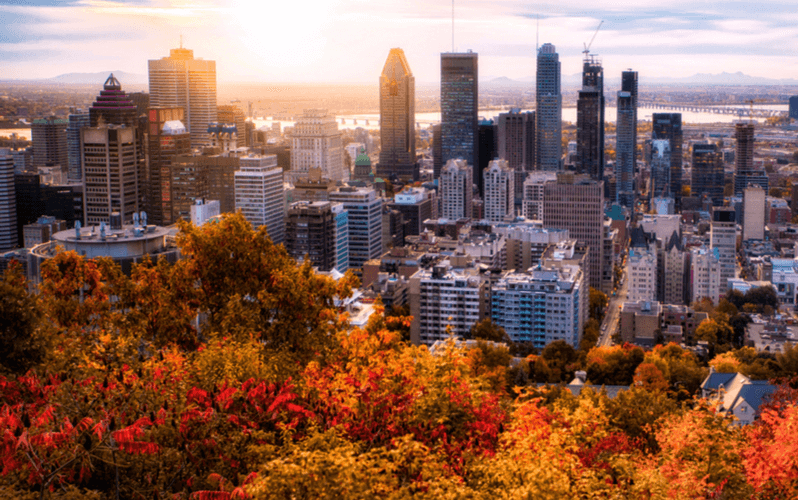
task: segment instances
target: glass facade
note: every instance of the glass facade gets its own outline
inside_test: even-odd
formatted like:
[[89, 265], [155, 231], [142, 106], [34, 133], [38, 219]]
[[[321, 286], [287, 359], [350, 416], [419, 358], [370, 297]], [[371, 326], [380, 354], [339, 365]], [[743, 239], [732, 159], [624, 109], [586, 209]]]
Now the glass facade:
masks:
[[[478, 165], [478, 53], [468, 52], [466, 53], [441, 53], [441, 118], [442, 122], [441, 143], [443, 164], [452, 159], [464, 159], [472, 166]], [[478, 168], [473, 168], [473, 183], [479, 186], [481, 173]]]

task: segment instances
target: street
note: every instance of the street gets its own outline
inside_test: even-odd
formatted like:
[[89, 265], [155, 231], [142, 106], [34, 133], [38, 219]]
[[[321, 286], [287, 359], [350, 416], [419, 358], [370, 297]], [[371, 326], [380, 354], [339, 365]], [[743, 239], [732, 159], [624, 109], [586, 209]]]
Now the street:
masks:
[[605, 316], [601, 326], [600, 336], [598, 340], [598, 346], [608, 346], [612, 345], [612, 337], [617, 330], [620, 316], [620, 308], [625, 301], [627, 296], [628, 282], [626, 274], [627, 268], [623, 268], [622, 282], [618, 288], [616, 296], [609, 296], [609, 305]]

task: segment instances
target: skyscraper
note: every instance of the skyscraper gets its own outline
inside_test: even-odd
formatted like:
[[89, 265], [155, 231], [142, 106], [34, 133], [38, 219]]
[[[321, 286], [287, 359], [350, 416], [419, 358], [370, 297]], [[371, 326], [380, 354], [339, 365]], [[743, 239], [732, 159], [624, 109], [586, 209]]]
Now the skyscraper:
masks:
[[127, 94], [122, 90], [121, 83], [111, 73], [104, 83], [103, 88], [93, 104], [89, 111], [90, 119], [90, 126], [95, 127], [102, 125], [124, 125], [131, 128], [136, 128], [138, 124], [138, 115], [136, 106]]
[[441, 82], [440, 86], [441, 98], [442, 149], [442, 161], [445, 165], [450, 159], [464, 159], [473, 169], [472, 184], [481, 185], [481, 172], [477, 167], [479, 154], [478, 131], [478, 54], [470, 51], [466, 53], [441, 53]]
[[69, 121], [53, 117], [46, 119], [37, 119], [32, 122], [31, 130], [31, 134], [33, 149], [33, 163], [34, 167], [54, 165], [60, 166], [65, 172], [68, 167], [68, 155], [66, 135], [66, 131]]
[[653, 113], [653, 121], [652, 140], [660, 140], [664, 139], [669, 140], [670, 150], [670, 178], [669, 193], [664, 194], [675, 198], [676, 210], [679, 210], [682, 185], [682, 115], [679, 113]]
[[283, 170], [277, 166], [277, 158], [274, 154], [265, 156], [247, 156], [239, 158], [240, 170], [235, 173], [235, 187], [236, 209], [242, 211], [242, 215], [251, 223], [254, 229], [265, 225], [272, 242], [277, 245], [283, 243], [285, 227], [284, 216]]
[[382, 199], [374, 189], [370, 188], [341, 187], [336, 191], [330, 193], [330, 202], [341, 203], [347, 214], [347, 219], [349, 243], [349, 268], [360, 275], [365, 262], [380, 257], [382, 249]]
[[285, 246], [289, 255], [297, 260], [302, 260], [307, 257], [313, 265], [323, 271], [328, 271], [336, 267], [337, 261], [336, 228], [336, 215], [332, 210], [332, 204], [327, 201], [310, 202], [306, 201], [299, 201], [292, 204], [288, 210], [285, 222]]
[[576, 169], [578, 173], [589, 174], [594, 180], [602, 180], [605, 165], [604, 154], [604, 133], [605, 121], [604, 116], [605, 102], [603, 90], [603, 70], [601, 61], [596, 57], [587, 54], [583, 62], [582, 87], [578, 94], [577, 111], [577, 160]]
[[191, 138], [182, 121], [184, 112], [183, 108], [151, 108], [148, 113], [147, 164], [147, 193], [146, 200], [147, 214], [154, 225], [167, 226], [176, 222], [173, 218], [173, 197], [172, 188], [173, 178], [172, 163], [176, 156], [189, 154], [191, 150]]
[[184, 107], [185, 124], [190, 132], [194, 148], [206, 145], [210, 142], [207, 131], [208, 125], [217, 121], [216, 68], [215, 61], [208, 61], [194, 58], [193, 50], [181, 48], [170, 50], [170, 56], [157, 60], [148, 60], [150, 103], [151, 107]]
[[748, 185], [753, 184], [758, 185], [768, 192], [769, 188], [768, 177], [763, 169], [755, 169], [753, 161], [755, 136], [754, 135], [755, 126], [751, 123], [741, 123], [735, 123], [736, 152], [735, 159], [736, 170], [734, 186], [734, 196], [742, 196], [743, 191]]
[[[479, 127], [478, 138], [479, 144], [479, 157], [477, 166], [481, 171], [488, 167], [490, 161], [498, 157], [497, 145], [498, 129], [497, 125], [492, 119], [487, 120], [479, 120]], [[479, 194], [481, 198], [484, 196], [483, 176], [481, 176], [478, 186]], [[442, 171], [440, 166], [439, 171]]]
[[737, 236], [735, 210], [732, 208], [714, 207], [712, 214], [710, 236], [710, 247], [712, 251], [718, 252], [719, 259], [720, 277], [718, 292], [716, 297], [710, 296], [716, 304], [719, 296], [723, 296], [726, 292], [728, 288], [728, 279], [732, 279], [736, 277], [736, 242]]
[[[621, 90], [625, 92], [629, 92], [631, 95], [634, 112], [634, 124], [638, 124], [638, 72], [630, 70], [622, 72]], [[634, 141], [636, 141], [636, 128], [634, 128]]]
[[516, 180], [516, 173], [510, 166], [507, 160], [493, 160], [483, 172], [485, 193], [484, 200], [484, 219], [493, 222], [506, 222], [512, 220], [514, 216], [514, 187]]
[[473, 168], [466, 160], [450, 159], [443, 168], [439, 183], [439, 191], [441, 199], [442, 217], [446, 219], [455, 220], [472, 217], [472, 192]]
[[539, 49], [537, 58], [536, 101], [536, 165], [539, 170], [557, 171], [561, 169], [562, 143], [561, 145], [562, 126], [561, 66], [554, 44], [545, 43]]
[[724, 196], [724, 172], [721, 153], [717, 149], [716, 144], [710, 143], [696, 143], [692, 145], [692, 159], [691, 192], [692, 196], [696, 197], [700, 197], [705, 194], [709, 196], [712, 201], [714, 206], [722, 206]]
[[376, 175], [380, 177], [388, 177], [393, 174], [405, 181], [414, 181], [419, 179], [418, 165], [416, 161], [415, 128], [415, 80], [402, 49], [391, 49], [379, 79], [380, 89], [380, 120], [381, 150], [378, 164], [376, 168]]
[[589, 285], [598, 290], [602, 290], [602, 267], [604, 248], [603, 182], [567, 173], [560, 174], [556, 182], [549, 182], [544, 185], [543, 227], [569, 230], [569, 237], [589, 246], [588, 271]]
[[670, 141], [667, 139], [657, 139], [652, 141], [649, 160], [650, 168], [650, 198], [663, 197], [668, 197], [670, 193], [671, 183], [670, 184], [671, 172], [671, 158]]
[[346, 169], [343, 158], [344, 150], [341, 133], [338, 129], [335, 118], [327, 113], [327, 110], [315, 109], [307, 109], [297, 122], [291, 135], [291, 180], [294, 184], [300, 179], [307, 178], [311, 169], [316, 168], [321, 169], [322, 177], [335, 181], [346, 181], [350, 179], [350, 173]]
[[529, 172], [534, 170], [536, 158], [535, 154], [536, 120], [535, 112], [522, 112], [518, 109], [513, 109], [506, 113], [501, 113], [498, 117], [498, 134], [497, 147], [499, 159], [507, 160], [509, 168], [515, 173], [515, 188], [514, 197], [521, 200], [523, 184]]
[[96, 225], [102, 222], [109, 223], [111, 214], [116, 211], [121, 215], [123, 223], [131, 223], [134, 214], [143, 209], [144, 186], [142, 184], [143, 177], [138, 167], [139, 151], [139, 143], [136, 136], [136, 129], [120, 125], [104, 125], [97, 127], [86, 127], [81, 129], [82, 165], [84, 184], [84, 219], [87, 225]]
[[69, 114], [66, 136], [67, 134], [68, 168], [68, 180], [71, 182], [82, 182], [81, 158], [80, 131], [83, 127], [90, 127], [90, 116], [88, 112], [78, 112]]
[[0, 151], [0, 251], [12, 250], [18, 246], [17, 221], [15, 180], [14, 173], [14, 162], [9, 149], [3, 147]]
[[635, 158], [636, 148], [636, 114], [635, 101], [631, 92], [623, 90], [618, 92], [617, 101], [616, 155], [616, 200], [619, 204], [633, 209], [636, 197], [634, 189], [634, 179], [636, 162]]

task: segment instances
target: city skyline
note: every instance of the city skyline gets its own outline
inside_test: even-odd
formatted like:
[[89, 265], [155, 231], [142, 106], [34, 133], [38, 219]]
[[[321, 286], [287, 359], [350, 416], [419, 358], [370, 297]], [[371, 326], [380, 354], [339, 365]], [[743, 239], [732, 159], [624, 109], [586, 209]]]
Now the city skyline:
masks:
[[[262, 5], [251, 1], [225, 2], [213, 0], [181, 1], [140, 0], [126, 3], [103, 0], [79, 0], [63, 2], [5, 0], [0, 7], [0, 41], [0, 72], [10, 79], [47, 78], [66, 73], [117, 70], [146, 75], [147, 60], [159, 57], [181, 43], [194, 50], [196, 57], [217, 61], [219, 81], [310, 82], [373, 82], [373, 67], [382, 67], [388, 48], [403, 47], [418, 82], [438, 82], [438, 53], [451, 51], [451, 2], [437, 4], [345, 1], [336, 3], [271, 5], [268, 16], [258, 16]], [[471, 50], [480, 54], [482, 78], [504, 77], [531, 81], [536, 69], [537, 15], [539, 44], [551, 42], [558, 47], [564, 76], [580, 72], [583, 44], [590, 40], [601, 19], [605, 21], [592, 46], [592, 52], [602, 55], [605, 72], [614, 75], [629, 67], [636, 67], [644, 78], [683, 77], [701, 73], [739, 72], [765, 78], [797, 78], [797, 2], [775, 1], [760, 5], [757, 11], [745, 5], [716, 2], [699, 5], [686, 2], [661, 3], [619, 2], [613, 8], [590, 6], [584, 2], [538, 3], [535, 7], [519, 2], [484, 2], [462, 1], [455, 4], [455, 51]]]

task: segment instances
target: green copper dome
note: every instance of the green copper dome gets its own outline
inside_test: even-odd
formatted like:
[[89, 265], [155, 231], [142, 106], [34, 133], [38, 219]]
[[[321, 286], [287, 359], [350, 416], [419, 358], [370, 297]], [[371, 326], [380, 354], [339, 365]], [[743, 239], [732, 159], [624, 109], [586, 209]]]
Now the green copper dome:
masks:
[[371, 161], [369, 157], [365, 152], [365, 149], [362, 147], [359, 154], [355, 160], [355, 166], [371, 166]]

